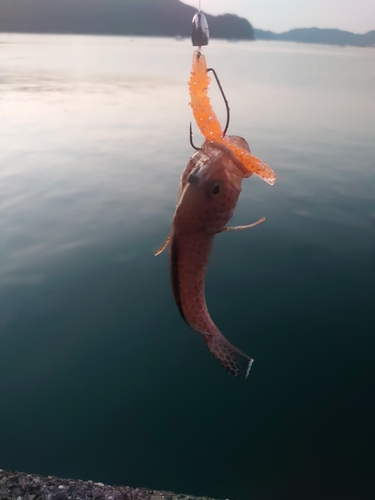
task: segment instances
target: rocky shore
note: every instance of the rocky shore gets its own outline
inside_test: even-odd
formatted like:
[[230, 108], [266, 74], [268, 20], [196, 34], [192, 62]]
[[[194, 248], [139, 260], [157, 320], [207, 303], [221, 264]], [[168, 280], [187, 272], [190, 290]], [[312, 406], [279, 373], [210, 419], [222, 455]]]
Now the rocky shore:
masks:
[[112, 486], [97, 482], [67, 479], [63, 479], [52, 476], [43, 477], [38, 475], [19, 472], [7, 471], [0, 469], [0, 499], [3, 500], [215, 500], [207, 497], [198, 497], [165, 491], [159, 491], [142, 488], [133, 488], [126, 486]]

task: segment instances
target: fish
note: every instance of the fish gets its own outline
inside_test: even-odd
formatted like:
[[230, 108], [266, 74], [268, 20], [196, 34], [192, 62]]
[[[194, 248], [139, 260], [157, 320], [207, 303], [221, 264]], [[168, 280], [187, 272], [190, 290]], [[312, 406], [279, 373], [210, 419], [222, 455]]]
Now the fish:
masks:
[[247, 141], [239, 136], [230, 136], [223, 132], [207, 95], [209, 81], [207, 66], [203, 55], [199, 50], [194, 53], [192, 70], [189, 82], [191, 105], [196, 122], [205, 138], [203, 145], [191, 156], [181, 175], [178, 192], [177, 201], [170, 234], [164, 243], [154, 255], [158, 255], [169, 245], [170, 276], [173, 295], [180, 314], [188, 326], [200, 334], [214, 358], [220, 363], [229, 374], [247, 378], [253, 362], [252, 358], [230, 343], [217, 327], [209, 314], [205, 297], [205, 282], [209, 259], [215, 235], [228, 231], [248, 229], [258, 225], [264, 221], [264, 217], [251, 224], [232, 227], [226, 227], [234, 213], [242, 187], [242, 181], [255, 173], [272, 185], [276, 178], [272, 168], [251, 154]]

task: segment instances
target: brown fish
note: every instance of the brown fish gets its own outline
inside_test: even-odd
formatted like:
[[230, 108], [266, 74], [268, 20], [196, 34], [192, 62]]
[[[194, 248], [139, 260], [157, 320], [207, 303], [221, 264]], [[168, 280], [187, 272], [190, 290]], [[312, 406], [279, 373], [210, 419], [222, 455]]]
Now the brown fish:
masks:
[[[170, 271], [173, 294], [181, 316], [190, 327], [199, 332], [213, 355], [229, 373], [235, 376], [240, 374], [247, 377], [253, 360], [229, 342], [218, 329], [212, 320], [207, 309], [204, 291], [206, 272], [215, 234], [230, 230], [237, 230], [252, 227], [264, 221], [264, 218], [250, 225], [226, 228], [226, 224], [233, 215], [241, 189], [242, 180], [249, 176], [249, 172], [227, 147], [220, 143], [206, 141], [200, 150], [191, 157], [181, 177], [177, 204], [170, 236], [157, 254], [159, 254], [170, 241]], [[249, 151], [246, 141], [239, 137], [230, 137], [233, 143]]]

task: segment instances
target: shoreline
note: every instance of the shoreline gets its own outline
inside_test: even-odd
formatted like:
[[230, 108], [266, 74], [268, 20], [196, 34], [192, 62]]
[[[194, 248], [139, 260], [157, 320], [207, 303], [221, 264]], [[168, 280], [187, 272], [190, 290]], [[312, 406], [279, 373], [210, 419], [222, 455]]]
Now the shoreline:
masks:
[[13, 471], [6, 471], [0, 468], [0, 496], [1, 500], [114, 500], [216, 500], [207, 496], [199, 497], [183, 494], [178, 494], [168, 491], [161, 491], [145, 488], [134, 488], [127, 486], [119, 486], [107, 485], [100, 482], [77, 480], [66, 478], [64, 479], [53, 476], [45, 476]]

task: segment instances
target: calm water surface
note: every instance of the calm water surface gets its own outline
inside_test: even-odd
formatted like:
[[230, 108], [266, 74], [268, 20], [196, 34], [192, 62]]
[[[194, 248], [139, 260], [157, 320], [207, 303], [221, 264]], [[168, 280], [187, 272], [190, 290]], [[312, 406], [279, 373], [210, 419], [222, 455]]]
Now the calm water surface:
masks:
[[[368, 499], [374, 487], [375, 223], [375, 50], [261, 42], [232, 44], [214, 40], [205, 51], [209, 62], [218, 71], [233, 114], [229, 132], [247, 137], [254, 153], [269, 163], [279, 175], [274, 188], [254, 177], [246, 181], [233, 224], [246, 224], [266, 215], [266, 223], [252, 230], [218, 235], [207, 278], [207, 301], [214, 320], [231, 341], [256, 359], [247, 382], [230, 378], [213, 359], [198, 335], [188, 329], [180, 318], [170, 292], [167, 253], [155, 259], [153, 253], [168, 235], [180, 173], [192, 152], [188, 139], [189, 110], [187, 86], [192, 50], [189, 42], [168, 39], [0, 34], [0, 468], [173, 490], [234, 500]], [[212, 84], [213, 101], [221, 119], [225, 119], [224, 105]]]

